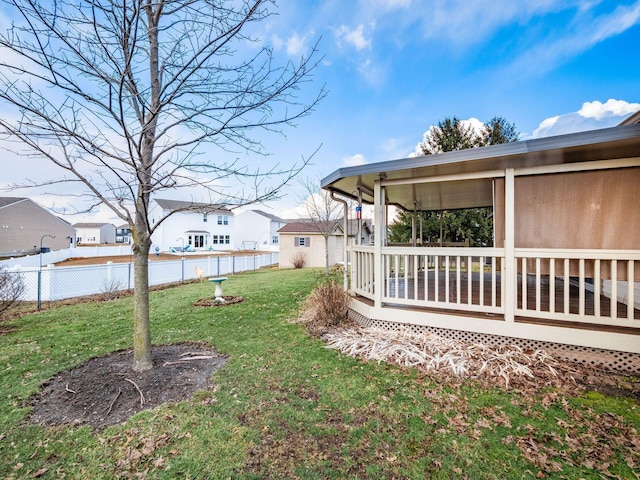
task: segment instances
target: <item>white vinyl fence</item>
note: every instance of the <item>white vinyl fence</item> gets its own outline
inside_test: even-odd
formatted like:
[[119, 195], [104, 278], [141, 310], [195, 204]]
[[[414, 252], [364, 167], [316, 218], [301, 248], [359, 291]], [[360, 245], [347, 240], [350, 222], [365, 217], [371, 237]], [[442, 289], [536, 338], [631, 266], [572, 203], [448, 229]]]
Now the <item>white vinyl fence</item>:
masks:
[[[133, 288], [134, 263], [108, 263], [100, 265], [80, 266], [59, 266], [49, 265], [40, 267], [14, 267], [9, 270], [10, 275], [20, 275], [25, 283], [25, 291], [20, 300], [25, 301], [52, 301]], [[214, 277], [258, 269], [279, 263], [279, 253], [268, 253], [244, 256], [217, 256], [185, 258], [178, 258], [174, 261], [149, 261], [149, 286], [210, 277]]]
[[132, 247], [127, 243], [122, 245], [113, 245], [109, 246], [101, 245], [75, 247], [39, 254], [23, 256], [4, 260], [0, 263], [10, 268], [15, 267], [36, 267], [40, 265], [46, 265], [61, 262], [70, 258], [81, 258], [132, 255]]

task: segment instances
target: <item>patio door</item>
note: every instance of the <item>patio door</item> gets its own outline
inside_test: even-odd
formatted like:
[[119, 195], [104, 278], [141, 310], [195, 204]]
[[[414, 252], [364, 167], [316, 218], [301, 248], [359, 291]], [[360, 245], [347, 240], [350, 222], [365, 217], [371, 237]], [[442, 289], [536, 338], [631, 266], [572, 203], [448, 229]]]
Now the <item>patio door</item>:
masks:
[[204, 235], [189, 235], [188, 240], [189, 245], [191, 245], [195, 248], [203, 248], [205, 245], [205, 239]]

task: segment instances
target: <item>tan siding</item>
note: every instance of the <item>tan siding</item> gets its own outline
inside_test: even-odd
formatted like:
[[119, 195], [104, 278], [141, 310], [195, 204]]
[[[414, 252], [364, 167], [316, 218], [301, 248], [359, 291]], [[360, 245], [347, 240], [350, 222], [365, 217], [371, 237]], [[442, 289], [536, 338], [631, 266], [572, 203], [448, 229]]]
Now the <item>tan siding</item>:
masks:
[[[321, 234], [303, 233], [280, 233], [279, 240], [280, 242], [279, 249], [279, 266], [282, 268], [293, 268], [291, 260], [298, 251], [302, 251], [307, 257], [307, 262], [306, 267], [325, 267], [325, 241]], [[337, 255], [335, 249], [336, 249], [337, 241], [335, 236], [329, 236], [329, 266], [336, 264]], [[295, 247], [295, 237], [310, 237], [310, 247]]]
[[[623, 169], [517, 177], [515, 181], [515, 248], [596, 249], [640, 249], [640, 168]], [[498, 178], [495, 182], [496, 201], [495, 206], [496, 246], [502, 247], [504, 243], [504, 181]]]

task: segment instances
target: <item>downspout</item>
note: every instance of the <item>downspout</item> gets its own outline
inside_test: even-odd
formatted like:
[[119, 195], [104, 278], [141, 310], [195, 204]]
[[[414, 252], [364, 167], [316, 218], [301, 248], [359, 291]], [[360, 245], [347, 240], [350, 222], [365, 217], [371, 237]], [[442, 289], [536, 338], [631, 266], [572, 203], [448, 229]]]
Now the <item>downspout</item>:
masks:
[[331, 191], [330, 194], [331, 198], [335, 201], [343, 204], [343, 234], [343, 257], [344, 261], [343, 276], [343, 287], [345, 292], [348, 291], [348, 264], [349, 266], [348, 257], [348, 206], [347, 202], [343, 199], [335, 197], [335, 191]]

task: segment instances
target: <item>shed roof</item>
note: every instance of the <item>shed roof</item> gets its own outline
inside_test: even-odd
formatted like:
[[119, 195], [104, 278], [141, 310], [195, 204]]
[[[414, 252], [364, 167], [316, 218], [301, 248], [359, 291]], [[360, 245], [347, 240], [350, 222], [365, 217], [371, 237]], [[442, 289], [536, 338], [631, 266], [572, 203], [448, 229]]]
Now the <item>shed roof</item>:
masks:
[[299, 221], [297, 222], [290, 222], [278, 229], [277, 233], [299, 233], [320, 234], [320, 232], [317, 225], [310, 221]]
[[[542, 166], [620, 158], [640, 157], [640, 123], [597, 130], [450, 152], [382, 162], [338, 169], [321, 181], [321, 187], [356, 200], [358, 188], [362, 190], [364, 203], [373, 203], [374, 182], [379, 179], [395, 180], [441, 176], [452, 176], [512, 168]], [[422, 210], [437, 210], [488, 206], [492, 206], [492, 183], [490, 179], [475, 179], [437, 183], [388, 186], [386, 192], [388, 202], [409, 210], [414, 209], [414, 201]]]

